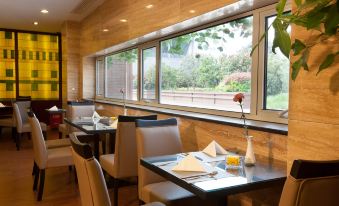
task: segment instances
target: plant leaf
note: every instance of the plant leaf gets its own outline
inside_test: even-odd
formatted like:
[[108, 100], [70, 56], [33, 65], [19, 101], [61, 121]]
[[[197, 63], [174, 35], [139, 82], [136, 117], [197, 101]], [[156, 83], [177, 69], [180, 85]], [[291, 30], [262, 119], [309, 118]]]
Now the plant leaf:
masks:
[[325, 33], [329, 35], [333, 35], [336, 34], [338, 28], [339, 20], [339, 13], [337, 9], [338, 2], [335, 4], [331, 5], [327, 16], [325, 20], [324, 27], [325, 25]]
[[302, 0], [295, 0], [295, 2], [298, 7], [301, 6]]
[[283, 29], [284, 27], [280, 20], [276, 19], [275, 20], [273, 23], [273, 26], [275, 30], [275, 36], [273, 42], [272, 50], [275, 54], [275, 48], [278, 47], [284, 55], [288, 58], [289, 58], [289, 54], [291, 49], [291, 40], [289, 34], [286, 30]]
[[276, 7], [277, 15], [278, 16], [282, 15], [285, 7], [286, 3], [287, 0], [280, 0], [277, 5]]
[[258, 42], [252, 49], [250, 55], [251, 56], [252, 56], [256, 48], [258, 47], [261, 42], [266, 36], [268, 31], [272, 25], [273, 24], [269, 25], [269, 26], [265, 32], [263, 33]]
[[298, 39], [296, 39], [294, 43], [293, 43], [291, 47], [294, 53], [294, 56], [298, 55], [298, 53], [299, 55], [301, 51], [306, 48], [306, 45], [303, 43]]
[[304, 70], [309, 71], [308, 65], [307, 63], [309, 56], [310, 51], [308, 47], [304, 52], [302, 56], [302, 65], [304, 69]]
[[291, 76], [292, 80], [296, 80], [297, 77], [302, 65], [302, 57], [299, 58], [299, 59], [292, 64], [292, 72]]
[[330, 54], [327, 55], [327, 56], [321, 64], [318, 71], [316, 75], [318, 75], [320, 72], [329, 67], [332, 65], [335, 59], [335, 56], [338, 54], [334, 53], [334, 54], [332, 53]]

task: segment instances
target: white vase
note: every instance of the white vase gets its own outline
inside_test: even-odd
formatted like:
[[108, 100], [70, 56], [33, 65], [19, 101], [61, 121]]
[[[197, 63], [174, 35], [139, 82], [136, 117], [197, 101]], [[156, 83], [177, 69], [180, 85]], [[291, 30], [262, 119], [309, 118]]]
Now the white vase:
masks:
[[124, 116], [127, 116], [127, 108], [124, 108]]
[[244, 160], [244, 164], [247, 166], [254, 166], [256, 162], [255, 156], [254, 153], [252, 140], [253, 136], [248, 136], [246, 137], [247, 141], [247, 147], [246, 154]]

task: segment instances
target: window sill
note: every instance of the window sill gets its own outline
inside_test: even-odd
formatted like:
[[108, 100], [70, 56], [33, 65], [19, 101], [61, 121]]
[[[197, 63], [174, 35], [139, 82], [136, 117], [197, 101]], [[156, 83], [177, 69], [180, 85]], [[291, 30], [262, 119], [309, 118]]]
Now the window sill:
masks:
[[[200, 113], [178, 110], [161, 108], [148, 106], [131, 104], [127, 104], [126, 107], [128, 108], [141, 110], [150, 112], [154, 112], [162, 114], [170, 115], [188, 118], [202, 121], [206, 121], [221, 124], [237, 127], [243, 127], [243, 123], [241, 119], [237, 118], [229, 117]], [[277, 134], [286, 135], [288, 134], [288, 125], [284, 124], [275, 123], [253, 120], [247, 120], [247, 122], [249, 129], [266, 132]], [[123, 103], [114, 102], [103, 100], [94, 100], [95, 102], [100, 103], [119, 106], [123, 106]]]

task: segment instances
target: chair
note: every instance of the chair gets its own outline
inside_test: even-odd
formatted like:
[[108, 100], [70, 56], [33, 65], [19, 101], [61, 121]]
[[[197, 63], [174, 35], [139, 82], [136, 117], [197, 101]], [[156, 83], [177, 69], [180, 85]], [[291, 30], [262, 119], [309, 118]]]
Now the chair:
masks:
[[[29, 123], [28, 122], [28, 118], [27, 109], [30, 108], [31, 104], [31, 102], [29, 101], [20, 101], [13, 104], [14, 114], [16, 122], [17, 133], [15, 139], [17, 150], [20, 150], [20, 144], [21, 138], [23, 133], [30, 133], [31, 131], [31, 127]], [[47, 125], [44, 123], [40, 122], [41, 127], [43, 132], [46, 133], [47, 129]], [[47, 135], [45, 134], [44, 137], [47, 138]]]
[[137, 169], [138, 162], [137, 159], [136, 136], [135, 133], [135, 122], [137, 119], [152, 120], [156, 120], [158, 115], [150, 115], [148, 116], [119, 116], [118, 119], [117, 130], [115, 140], [115, 153], [113, 154], [100, 155], [100, 164], [105, 172], [114, 178], [114, 205], [117, 205], [118, 201], [118, 197], [119, 179], [138, 176]]
[[287, 178], [284, 186], [282, 194], [280, 199], [279, 206], [334, 206], [339, 204], [339, 160], [331, 161], [315, 161], [299, 160], [295, 160], [293, 163], [290, 174]]
[[[71, 147], [60, 147], [51, 149], [47, 149], [43, 136], [40, 124], [33, 112], [29, 112], [29, 122], [31, 126], [32, 130], [32, 137], [35, 169], [34, 173], [35, 177], [34, 178], [33, 190], [35, 191], [37, 190], [38, 180], [39, 182], [39, 186], [37, 198], [38, 201], [41, 201], [43, 195], [45, 176], [45, 170], [49, 168], [59, 167], [64, 166], [73, 166], [73, 160], [71, 152]], [[40, 175], [40, 180], [38, 179]]]
[[[136, 120], [136, 126], [137, 148], [138, 159], [145, 157], [176, 154], [182, 152], [182, 146], [179, 133], [177, 121], [174, 117], [170, 119], [162, 120]], [[188, 191], [171, 182], [167, 181], [158, 175], [146, 169], [139, 164], [138, 169], [138, 185], [139, 199], [144, 202], [148, 203], [154, 201], [158, 201], [168, 205], [201, 205], [201, 201]]]
[[[72, 145], [72, 151], [78, 179], [81, 201], [83, 206], [111, 206], [111, 203], [106, 185], [102, 171], [99, 163], [94, 157], [92, 153], [91, 147], [87, 144], [82, 143], [78, 140], [74, 134], [70, 134], [70, 137]], [[164, 206], [163, 204], [159, 203], [153, 203], [146, 206]]]
[[[16, 126], [15, 119], [13, 113], [13, 107], [9, 106], [5, 106], [7, 107], [0, 107], [0, 116], [3, 118], [0, 118], [0, 135], [3, 127], [7, 127], [12, 128], [12, 137], [15, 141], [15, 136]], [[12, 117], [7, 117], [7, 116], [11, 116]], [[3, 117], [6, 116], [6, 118]]]
[[[95, 110], [95, 106], [93, 102], [68, 102], [67, 108], [67, 112], [66, 114], [68, 119], [73, 119], [79, 117], [91, 117], [93, 114]], [[59, 138], [64, 138], [68, 135], [73, 132], [77, 132], [79, 131], [72, 127], [67, 124], [60, 124], [58, 130], [59, 128]], [[83, 135], [85, 135], [84, 132]]]

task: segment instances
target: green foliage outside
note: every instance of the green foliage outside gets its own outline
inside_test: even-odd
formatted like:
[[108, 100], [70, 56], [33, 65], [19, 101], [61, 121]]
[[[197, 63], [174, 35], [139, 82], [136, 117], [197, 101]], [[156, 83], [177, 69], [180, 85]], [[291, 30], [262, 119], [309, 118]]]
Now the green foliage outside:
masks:
[[266, 108], [269, 109], [280, 110], [284, 110], [288, 108], [288, 93], [281, 93], [279, 94], [270, 96], [272, 95], [270, 95], [268, 96], [266, 102]]

